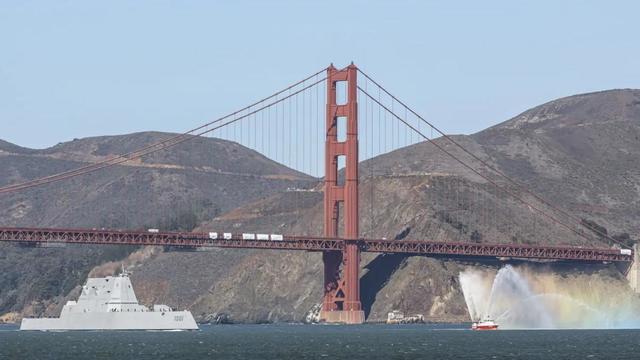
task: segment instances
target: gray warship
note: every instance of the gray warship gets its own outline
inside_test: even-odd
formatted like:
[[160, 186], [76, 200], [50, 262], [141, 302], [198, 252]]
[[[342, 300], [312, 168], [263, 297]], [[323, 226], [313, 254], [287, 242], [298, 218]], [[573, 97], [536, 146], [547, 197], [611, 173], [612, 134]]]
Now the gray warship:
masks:
[[131, 284], [129, 273], [123, 270], [120, 275], [101, 278], [89, 278], [83, 287], [81, 295], [77, 301], [68, 301], [62, 310], [59, 318], [24, 318], [21, 323], [20, 330], [58, 331], [81, 330], [195, 330], [199, 329], [190, 311], [176, 311], [165, 305], [155, 305], [151, 308], [139, 304]]

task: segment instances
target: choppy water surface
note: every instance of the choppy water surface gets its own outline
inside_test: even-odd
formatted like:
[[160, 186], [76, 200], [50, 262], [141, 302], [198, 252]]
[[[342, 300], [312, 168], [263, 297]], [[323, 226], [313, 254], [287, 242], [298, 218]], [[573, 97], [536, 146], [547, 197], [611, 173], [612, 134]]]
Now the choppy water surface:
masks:
[[55, 333], [33, 332], [17, 332], [15, 327], [0, 326], [0, 359], [198, 359], [202, 358], [227, 359], [306, 359], [327, 358], [350, 359], [514, 359], [640, 359], [640, 330], [577, 330], [473, 332], [456, 325], [410, 325], [398, 326], [376, 325], [349, 326], [311, 325], [225, 325], [221, 326], [203, 326], [201, 331], [195, 332], [65, 332]]

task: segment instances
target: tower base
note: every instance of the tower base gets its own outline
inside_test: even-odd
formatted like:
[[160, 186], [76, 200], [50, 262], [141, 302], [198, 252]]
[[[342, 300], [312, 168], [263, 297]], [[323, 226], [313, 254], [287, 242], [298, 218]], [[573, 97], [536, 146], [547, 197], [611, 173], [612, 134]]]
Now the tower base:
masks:
[[346, 310], [338, 310], [334, 311], [320, 311], [320, 322], [332, 323], [355, 324], [360, 324], [364, 323], [365, 319], [364, 311], [360, 310], [354, 310], [350, 311]]

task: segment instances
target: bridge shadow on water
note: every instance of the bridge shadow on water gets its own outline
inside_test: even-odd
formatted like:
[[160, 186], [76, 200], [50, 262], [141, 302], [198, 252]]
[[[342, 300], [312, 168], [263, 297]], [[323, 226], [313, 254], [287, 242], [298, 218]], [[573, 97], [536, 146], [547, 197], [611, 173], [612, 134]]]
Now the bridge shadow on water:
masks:
[[[361, 304], [366, 318], [368, 318], [378, 293], [387, 283], [392, 275], [400, 266], [404, 260], [412, 255], [403, 254], [380, 254], [364, 267], [368, 270], [360, 279], [361, 299]], [[407, 227], [393, 239], [396, 240], [402, 240], [410, 233], [411, 228]]]

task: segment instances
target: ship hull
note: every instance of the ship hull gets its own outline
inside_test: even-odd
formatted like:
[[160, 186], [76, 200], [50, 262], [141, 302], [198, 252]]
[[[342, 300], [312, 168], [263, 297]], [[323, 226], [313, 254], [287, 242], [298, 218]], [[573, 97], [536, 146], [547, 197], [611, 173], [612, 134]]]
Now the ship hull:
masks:
[[67, 313], [59, 318], [26, 318], [22, 320], [20, 330], [46, 331], [97, 330], [198, 330], [198, 327], [190, 311], [150, 312], [105, 312], [83, 313]]
[[474, 328], [473, 329], [473, 330], [480, 331], [493, 330], [497, 330], [498, 328], [497, 324], [492, 326], [478, 326]]

